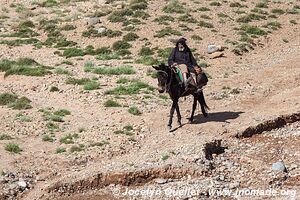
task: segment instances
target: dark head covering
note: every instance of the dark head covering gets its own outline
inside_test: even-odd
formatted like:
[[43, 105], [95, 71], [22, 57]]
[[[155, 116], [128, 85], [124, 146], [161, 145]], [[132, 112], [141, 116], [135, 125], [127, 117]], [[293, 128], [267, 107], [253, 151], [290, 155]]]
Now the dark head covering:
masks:
[[179, 43], [183, 45], [185, 49], [184, 51], [186, 51], [191, 52], [189, 47], [188, 47], [186, 43], [187, 39], [182, 37], [183, 38], [181, 38], [176, 42], [176, 46], [177, 50], [178, 48]]

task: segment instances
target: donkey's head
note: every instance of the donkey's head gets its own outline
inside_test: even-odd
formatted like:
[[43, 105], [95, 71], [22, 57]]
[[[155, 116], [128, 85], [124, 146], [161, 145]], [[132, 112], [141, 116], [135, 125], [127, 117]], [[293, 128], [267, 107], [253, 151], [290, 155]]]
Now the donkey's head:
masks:
[[162, 93], [167, 90], [167, 86], [170, 80], [170, 73], [171, 71], [169, 67], [164, 64], [161, 64], [157, 66], [153, 66], [153, 67], [157, 72], [158, 85], [158, 89], [159, 93]]

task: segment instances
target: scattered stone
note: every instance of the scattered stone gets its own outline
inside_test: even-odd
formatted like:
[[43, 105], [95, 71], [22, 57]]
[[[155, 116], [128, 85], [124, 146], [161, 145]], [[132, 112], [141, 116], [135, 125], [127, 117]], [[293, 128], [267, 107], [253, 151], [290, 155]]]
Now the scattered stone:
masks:
[[101, 22], [99, 17], [91, 17], [93, 18], [88, 18], [87, 23], [88, 26], [93, 26]]
[[222, 52], [215, 52], [209, 55], [210, 60], [211, 59], [220, 58], [220, 57], [224, 57], [224, 53]]
[[272, 164], [272, 170], [278, 171], [287, 172], [287, 170], [283, 162], [282, 161], [278, 161], [278, 162]]
[[167, 179], [166, 179], [159, 178], [154, 181], [158, 184], [164, 184], [168, 182]]
[[97, 30], [98, 34], [101, 34], [106, 32], [106, 28], [102, 27]]
[[17, 184], [18, 186], [22, 188], [26, 188], [27, 186], [26, 182], [24, 180], [20, 180]]
[[207, 53], [211, 54], [215, 52], [222, 51], [223, 49], [220, 45], [216, 46], [218, 45], [208, 45], [207, 52]]

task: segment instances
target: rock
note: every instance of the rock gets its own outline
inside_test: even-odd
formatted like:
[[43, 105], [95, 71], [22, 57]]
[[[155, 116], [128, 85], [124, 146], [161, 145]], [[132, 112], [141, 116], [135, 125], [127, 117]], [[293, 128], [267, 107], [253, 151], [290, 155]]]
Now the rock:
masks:
[[223, 57], [224, 55], [224, 53], [222, 52], [215, 52], [211, 54], [210, 53], [209, 58], [211, 59], [220, 58], [218, 57]]
[[154, 181], [159, 184], [163, 184], [167, 183], [167, 180], [165, 179], [159, 178]]
[[106, 28], [102, 27], [97, 30], [98, 34], [102, 34], [102, 33], [106, 32]]
[[87, 21], [87, 25], [89, 26], [93, 26], [99, 23], [100, 23], [100, 18], [98, 17], [91, 17], [93, 18], [89, 18]]
[[215, 52], [222, 51], [223, 50], [221, 46], [213, 45], [208, 45], [207, 52], [207, 53], [211, 54]]
[[282, 161], [278, 161], [278, 162], [272, 164], [272, 170], [278, 171], [287, 172], [287, 170], [283, 162]]
[[22, 188], [26, 188], [27, 187], [27, 183], [25, 181], [21, 180], [19, 181], [18, 181], [17, 185]]

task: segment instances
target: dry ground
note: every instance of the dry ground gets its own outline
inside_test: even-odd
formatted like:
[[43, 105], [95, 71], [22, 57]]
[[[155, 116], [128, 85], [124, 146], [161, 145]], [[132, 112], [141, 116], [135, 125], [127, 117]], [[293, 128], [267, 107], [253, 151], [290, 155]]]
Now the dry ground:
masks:
[[[173, 181], [164, 185], [151, 181], [140, 185], [128, 182], [130, 187], [168, 187], [179, 188], [189, 181], [194, 185], [203, 185], [202, 191], [207, 190], [205, 181], [210, 181], [223, 174], [227, 183], [213, 183], [219, 185], [240, 183], [233, 188], [266, 188], [270, 187], [295, 189], [299, 192], [299, 135], [288, 136], [281, 139], [265, 134], [248, 139], [235, 139], [235, 134], [247, 128], [280, 115], [300, 112], [300, 25], [300, 14], [288, 12], [293, 9], [299, 13], [300, 1], [268, 1], [268, 7], [261, 10], [267, 11], [266, 19], [261, 19], [246, 23], [257, 26], [269, 33], [265, 35], [256, 35], [244, 55], [235, 55], [233, 51], [238, 47], [231, 42], [241, 43], [238, 29], [243, 24], [236, 21], [239, 17], [252, 13], [258, 1], [237, 1], [243, 6], [231, 7], [229, 2], [220, 0], [221, 6], [211, 6], [212, 1], [185, 1], [183, 6], [199, 22], [195, 23], [184, 22], [191, 30], [185, 30], [177, 24], [184, 24], [176, 18], [184, 14], [162, 12], [162, 8], [169, 2], [161, 1], [149, 1], [146, 11], [151, 17], [140, 20], [145, 23], [133, 25], [136, 29], [132, 31], [138, 35], [140, 39], [130, 42], [132, 55], [128, 59], [98, 60], [94, 55], [89, 55], [67, 58], [54, 51], [63, 53], [64, 49], [42, 44], [50, 36], [39, 24], [42, 19], [58, 19], [57, 30], [67, 23], [76, 26], [75, 30], [60, 32], [67, 40], [77, 42], [76, 46], [83, 49], [90, 44], [96, 48], [111, 47], [116, 40], [121, 40], [122, 36], [110, 37], [83, 37], [82, 32], [88, 30], [86, 23], [95, 11], [120, 10], [123, 0], [107, 4], [103, 1], [73, 1], [48, 7], [44, 7], [31, 1], [0, 1], [1, 5], [0, 17], [1, 41], [12, 41], [19, 37], [3, 37], [4, 34], [13, 34], [21, 22], [27, 20], [34, 22], [39, 44], [35, 46], [31, 44], [17, 46], [0, 43], [0, 59], [14, 60], [26, 57], [31, 58], [44, 65], [54, 67], [51, 74], [41, 77], [14, 75], [4, 78], [5, 72], [0, 72], [0, 94], [7, 92], [28, 97], [31, 101], [32, 108], [27, 110], [14, 110], [6, 106], [0, 106], [0, 133], [9, 135], [14, 138], [10, 140], [0, 140], [0, 168], [4, 175], [10, 172], [24, 178], [32, 172], [31, 189], [6, 198], [33, 199], [88, 199], [90, 193], [90, 199], [121, 199], [121, 196], [112, 196], [112, 191], [120, 186], [114, 186], [114, 176], [110, 185], [98, 186], [98, 190], [90, 190], [93, 186], [87, 186], [82, 188], [62, 189], [60, 183], [77, 184], [79, 180], [87, 180], [99, 174], [121, 173], [120, 178], [127, 179], [126, 173], [130, 171], [146, 171], [152, 168], [157, 176], [164, 176], [160, 169], [168, 166], [185, 169], [187, 173], [171, 171], [165, 174], [183, 174], [183, 177], [166, 177]], [[200, 63], [206, 62], [210, 65], [204, 69], [211, 77], [204, 91], [210, 110], [209, 118], [203, 118], [199, 110], [194, 124], [186, 124], [191, 110], [191, 98], [180, 100], [180, 108], [184, 117], [184, 125], [169, 134], [167, 128], [168, 114], [171, 102], [158, 94], [157, 90], [151, 91], [145, 90], [133, 95], [106, 95], [106, 91], [117, 86], [117, 81], [120, 77], [135, 78], [156, 88], [157, 80], [147, 75], [151, 66], [134, 62], [143, 46], [160, 49], [173, 46], [172, 40], [181, 36], [172, 34], [161, 38], [155, 37], [156, 32], [167, 26], [177, 30], [188, 39], [190, 47], [195, 48], [195, 53]], [[204, 145], [218, 138], [229, 150], [214, 159], [216, 168], [198, 176], [189, 179], [190, 170], [205, 171], [205, 166], [195, 160], [205, 160], [203, 153]], [[60, 128], [53, 132], [53, 142], [42, 141], [43, 135], [51, 133], [40, 109], [67, 109], [71, 114], [64, 117], [64, 122], [54, 122]], [[85, 71], [84, 66], [88, 61], [96, 66], [108, 66], [112, 67], [131, 65], [137, 72], [132, 75], [100, 75]], [[295, 163], [286, 180], [279, 180], [280, 184], [276, 184], [270, 171], [273, 162], [284, 160], [288, 168]], [[100, 89], [85, 91], [82, 86], [65, 84], [69, 77], [77, 78], [90, 77], [100, 84]], [[209, 60], [206, 50], [208, 44], [226, 45], [225, 57]], [[106, 16], [100, 16], [101, 23], [95, 25], [95, 29], [104, 26], [115, 31], [120, 30], [124, 36], [128, 31], [122, 29], [129, 26], [110, 22]], [[160, 25], [152, 20], [162, 15], [174, 16], [175, 20], [167, 25]], [[4, 147], [9, 143], [19, 144], [23, 151], [19, 154], [8, 153]], [[74, 144], [61, 144], [60, 139], [70, 133], [76, 133], [80, 136], [74, 140]], [[224, 165], [225, 161], [236, 163], [241, 174], [237, 176]], [[120, 103], [123, 107], [105, 107], [103, 102], [112, 99]], [[114, 133], [129, 124], [133, 129], [129, 135]], [[267, 23], [277, 21], [280, 25], [277, 30], [264, 27]], [[142, 115], [133, 115], [128, 112], [128, 107], [136, 106]], [[1, 181], [0, 190], [7, 193], [10, 182]], [[59, 67], [68, 70], [72, 75], [59, 74], [54, 70]], [[213, 24], [214, 28], [200, 27], [199, 20]], [[16, 118], [17, 113], [30, 117], [30, 122]], [[70, 153], [73, 145], [82, 145], [81, 151]], [[50, 92], [51, 86], [57, 86], [60, 92]], [[65, 148], [66, 152], [56, 154], [57, 148]], [[197, 11], [202, 7], [211, 9], [205, 12]], [[194, 34], [200, 36], [203, 40], [192, 39]], [[273, 10], [281, 8], [284, 13], [280, 14]], [[158, 197], [153, 199], [173, 199], [169, 197]], [[117, 181], [123, 190], [127, 186]], [[229, 15], [220, 19], [219, 13]], [[71, 61], [72, 65], [64, 64], [65, 60]], [[90, 146], [97, 142], [103, 142], [97, 146]], [[294, 130], [299, 130], [299, 124], [296, 124]], [[81, 194], [72, 196], [74, 191]], [[286, 129], [289, 135], [292, 130]], [[205, 195], [201, 198], [210, 198]], [[122, 199], [131, 199], [127, 196]], [[249, 147], [254, 148], [248, 152]], [[176, 129], [176, 119], [174, 125]]]

